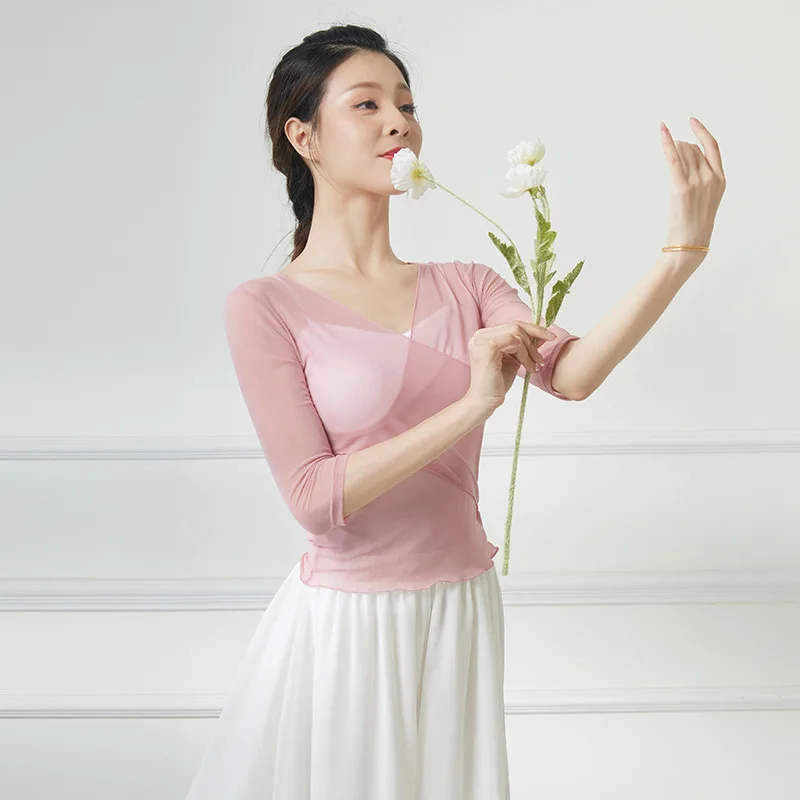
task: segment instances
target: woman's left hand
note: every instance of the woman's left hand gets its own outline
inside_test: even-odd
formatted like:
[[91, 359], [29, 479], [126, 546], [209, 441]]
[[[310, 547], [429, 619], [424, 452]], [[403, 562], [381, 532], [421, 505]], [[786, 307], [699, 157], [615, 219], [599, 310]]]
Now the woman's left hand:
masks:
[[[681, 141], [675, 142], [666, 126], [662, 126], [662, 141], [671, 178], [671, 197], [666, 246], [683, 245], [698, 245], [709, 246], [717, 210], [726, 187], [726, 183], [718, 143], [708, 130], [697, 120], [690, 118], [696, 135], [703, 145], [703, 151], [697, 144]], [[697, 264], [704, 259], [706, 252], [674, 251], [682, 256], [692, 257], [697, 255]]]

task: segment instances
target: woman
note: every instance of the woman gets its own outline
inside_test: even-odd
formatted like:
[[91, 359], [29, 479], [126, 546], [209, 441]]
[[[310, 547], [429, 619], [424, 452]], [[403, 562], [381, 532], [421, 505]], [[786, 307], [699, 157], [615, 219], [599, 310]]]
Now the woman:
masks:
[[514, 288], [489, 266], [475, 262], [409, 263], [398, 260], [389, 245], [388, 213], [392, 149], [407, 147], [419, 156], [422, 140], [406, 68], [377, 32], [357, 26], [338, 26], [312, 34], [284, 55], [273, 74], [266, 101], [274, 166], [284, 175], [297, 220], [291, 264], [279, 274], [247, 280], [228, 293], [225, 308], [226, 332], [239, 385], [267, 461], [284, 501], [308, 535], [308, 549], [279, 589], [257, 627], [189, 793], [188, 800], [502, 800], [510, 797], [503, 698], [504, 624], [500, 589], [493, 559], [499, 548], [487, 539], [478, 506], [478, 465], [485, 420], [501, 405], [516, 376], [529, 373], [532, 384], [561, 400], [579, 400], [588, 394], [581, 385], [553, 385], [555, 364], [579, 338], [554, 324], [548, 329], [530, 323], [531, 311]]

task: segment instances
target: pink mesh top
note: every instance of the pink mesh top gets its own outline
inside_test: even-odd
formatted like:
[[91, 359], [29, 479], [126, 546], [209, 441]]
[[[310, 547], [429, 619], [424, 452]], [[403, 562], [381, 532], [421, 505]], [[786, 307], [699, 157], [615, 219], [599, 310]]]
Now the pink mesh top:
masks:
[[[389, 329], [332, 299], [279, 273], [247, 280], [231, 290], [225, 300], [225, 330], [238, 383], [268, 465], [290, 512], [307, 533], [308, 549], [301, 559], [301, 578], [306, 585], [361, 592], [425, 588], [437, 582], [466, 580], [491, 567], [499, 548], [488, 540], [479, 511], [478, 472], [484, 425], [480, 425], [431, 462], [351, 515], [343, 517], [343, 487], [348, 455], [402, 433], [461, 398], [471, 384], [468, 341], [475, 330], [517, 320], [532, 321], [531, 308], [499, 273], [481, 262], [419, 263], [411, 330], [405, 334]], [[553, 323], [549, 328], [559, 336], [538, 348], [546, 361], [539, 374], [531, 373], [530, 383], [560, 399], [569, 399], [552, 388], [552, 377], [557, 357], [566, 343], [579, 338]]]

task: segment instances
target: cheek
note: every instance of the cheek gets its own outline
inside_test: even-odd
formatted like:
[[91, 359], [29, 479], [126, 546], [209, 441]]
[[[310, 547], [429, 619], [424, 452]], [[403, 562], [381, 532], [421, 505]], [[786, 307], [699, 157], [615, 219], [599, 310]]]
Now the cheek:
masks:
[[330, 151], [340, 154], [343, 162], [353, 163], [358, 161], [362, 166], [364, 161], [376, 156], [383, 136], [382, 131], [374, 123], [365, 121], [355, 121], [341, 127], [334, 139], [333, 145], [336, 149]]

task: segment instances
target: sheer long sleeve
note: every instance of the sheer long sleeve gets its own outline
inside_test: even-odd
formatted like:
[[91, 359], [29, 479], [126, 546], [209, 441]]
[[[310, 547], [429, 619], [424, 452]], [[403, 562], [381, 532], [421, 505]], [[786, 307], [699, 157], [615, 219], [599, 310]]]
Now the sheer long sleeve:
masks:
[[311, 534], [323, 534], [332, 527], [346, 525], [350, 518], [343, 518], [343, 498], [345, 465], [349, 453], [334, 454], [308, 388], [301, 360], [293, 337], [271, 304], [265, 287], [254, 279], [239, 285], [228, 293], [224, 307], [225, 330], [235, 372], [241, 392], [269, 467], [281, 494], [295, 519]]
[[[479, 262], [470, 262], [475, 291], [478, 299], [483, 327], [490, 327], [518, 320], [533, 321], [533, 313], [531, 307], [521, 298], [518, 288], [513, 286], [491, 267]], [[537, 349], [545, 361], [538, 373], [530, 373], [530, 383], [559, 399], [566, 400], [572, 399], [554, 389], [552, 381], [557, 360], [566, 344], [580, 338], [552, 322], [548, 329], [559, 337], [545, 342]], [[521, 365], [517, 374], [523, 378], [526, 372], [525, 367]]]

